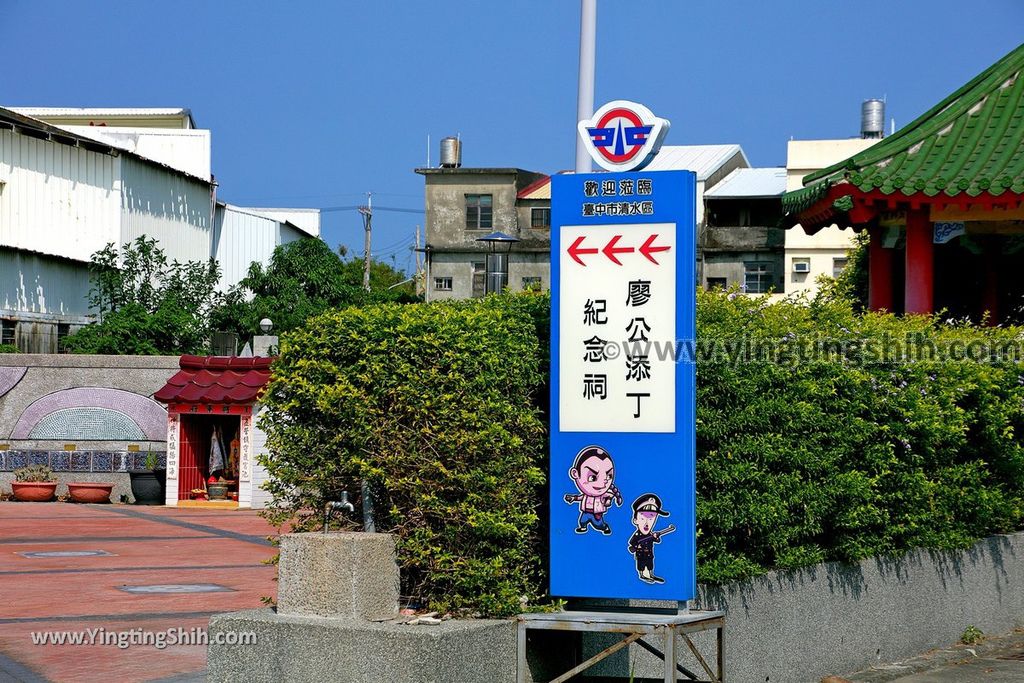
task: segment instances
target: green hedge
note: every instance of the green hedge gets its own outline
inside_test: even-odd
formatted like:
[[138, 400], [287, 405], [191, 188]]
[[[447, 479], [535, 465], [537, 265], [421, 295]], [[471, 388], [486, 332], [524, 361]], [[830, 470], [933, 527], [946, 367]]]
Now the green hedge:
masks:
[[[761, 574], [771, 568], [791, 568], [831, 559], [851, 560], [918, 547], [949, 548], [965, 546], [981, 536], [1020, 528], [1024, 517], [1024, 452], [1020, 446], [1024, 417], [1024, 379], [1017, 361], [938, 361], [944, 349], [1018, 347], [1023, 332], [1018, 328], [981, 329], [922, 316], [903, 318], [878, 314], [854, 315], [845, 303], [818, 301], [808, 305], [702, 292], [698, 300], [698, 334], [708, 347], [713, 340], [742, 340], [792, 352], [772, 360], [735, 363], [723, 358], [698, 363], [697, 462], [698, 575], [701, 581], [720, 582]], [[832, 352], [796, 361], [797, 350], [815, 342]], [[912, 363], [899, 357], [906, 350]]]
[[[925, 349], [968, 344], [1020, 344], [1021, 328], [980, 329], [930, 318], [854, 313], [846, 302], [776, 302], [719, 292], [698, 293], [697, 464], [698, 576], [702, 582], [724, 582], [832, 559], [850, 560], [917, 547], [959, 548], [984, 535], [1021, 528], [1024, 517], [1024, 376], [1016, 361], [957, 362], [888, 360], [875, 344], [911, 340]], [[383, 527], [399, 533], [404, 593], [439, 607], [505, 615], [542, 593], [546, 532], [543, 527], [548, 297], [531, 295], [496, 297], [474, 302], [369, 307], [328, 314], [285, 338], [267, 403], [277, 521], [303, 509], [301, 528], [317, 528], [319, 504], [338, 490], [358, 491], [361, 477], [377, 483]], [[776, 355], [759, 360], [707, 353], [716, 342], [722, 349], [758, 355], [766, 347]], [[808, 344], [824, 341], [824, 353], [801, 355]]]
[[[362, 479], [372, 482], [378, 530], [398, 533], [403, 595], [437, 609], [512, 615], [537, 596], [540, 572], [538, 507], [543, 499], [544, 426], [536, 405], [542, 385], [540, 344], [529, 298], [491, 298], [483, 304], [384, 305], [338, 311], [312, 319], [304, 327], [284, 337], [265, 401], [269, 408], [263, 423], [272, 455], [266, 460], [275, 501], [270, 519], [280, 522], [298, 514], [298, 529], [318, 529], [324, 500], [336, 499], [339, 491], [359, 492]], [[547, 299], [534, 297], [545, 310]]]

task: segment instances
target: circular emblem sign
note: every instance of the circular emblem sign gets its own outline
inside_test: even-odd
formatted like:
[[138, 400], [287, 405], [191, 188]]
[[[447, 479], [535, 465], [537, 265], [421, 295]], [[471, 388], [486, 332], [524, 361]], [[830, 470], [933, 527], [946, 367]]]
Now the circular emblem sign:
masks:
[[621, 100], [607, 103], [597, 111], [592, 119], [579, 122], [578, 130], [592, 158], [603, 168], [610, 171], [625, 171], [640, 170], [650, 162], [656, 154], [670, 126], [669, 121], [656, 117], [645, 106], [632, 102]]

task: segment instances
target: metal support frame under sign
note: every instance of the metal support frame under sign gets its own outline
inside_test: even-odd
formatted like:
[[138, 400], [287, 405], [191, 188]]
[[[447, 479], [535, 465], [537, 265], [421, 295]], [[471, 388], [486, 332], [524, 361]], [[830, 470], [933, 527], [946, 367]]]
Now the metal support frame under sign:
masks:
[[[563, 683], [622, 649], [634, 643], [664, 661], [664, 681], [668, 683], [679, 681], [696, 681], [700, 683], [724, 683], [724, 613], [720, 611], [694, 612], [674, 614], [658, 614], [599, 612], [572, 612], [527, 614], [519, 616], [517, 678], [518, 683], [528, 683], [532, 680], [526, 659], [528, 630], [542, 630], [623, 634], [624, 638], [553, 679], [548, 683]], [[698, 649], [690, 637], [692, 633], [716, 629], [716, 654], [713, 666]], [[680, 645], [686, 646], [701, 670], [699, 674], [678, 663]], [[660, 644], [660, 649], [643, 639], [653, 637]]]

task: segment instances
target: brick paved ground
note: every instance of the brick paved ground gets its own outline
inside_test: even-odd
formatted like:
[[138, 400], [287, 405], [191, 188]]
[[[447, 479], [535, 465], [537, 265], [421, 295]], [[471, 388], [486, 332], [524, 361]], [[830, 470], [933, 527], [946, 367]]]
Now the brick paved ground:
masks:
[[[253, 512], [111, 505], [88, 506], [65, 503], [6, 503], [0, 503], [0, 681], [52, 681], [56, 683], [101, 680], [111, 681], [200, 680], [206, 665], [206, 646], [171, 646], [159, 651], [151, 646], [133, 646], [123, 650], [111, 645], [33, 645], [30, 633], [46, 631], [76, 631], [100, 628], [111, 631], [205, 628], [211, 614], [261, 606], [261, 596], [276, 596], [276, 569], [261, 562], [277, 553], [266, 538], [275, 531]], [[163, 594], [132, 594], [119, 588], [155, 584], [218, 584], [231, 590], [219, 592]], [[25, 552], [103, 550], [110, 556], [27, 558]]]

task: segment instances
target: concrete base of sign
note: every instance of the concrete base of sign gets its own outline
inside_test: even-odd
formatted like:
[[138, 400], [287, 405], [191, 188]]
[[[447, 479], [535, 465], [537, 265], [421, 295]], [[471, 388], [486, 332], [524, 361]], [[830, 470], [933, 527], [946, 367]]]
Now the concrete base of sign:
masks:
[[399, 597], [399, 573], [396, 561], [395, 538], [388, 534], [360, 533], [293, 533], [280, 536], [279, 580], [278, 585], [278, 610], [281, 614], [382, 620], [397, 616]]
[[436, 625], [405, 625], [393, 622], [371, 622], [354, 619], [335, 619], [281, 615], [269, 608], [214, 616], [209, 625], [210, 642], [244, 633], [256, 633], [256, 645], [209, 645], [207, 681], [215, 682], [276, 683], [281, 681], [318, 683], [328, 680], [343, 683], [364, 683], [388, 681], [415, 683], [458, 681], [465, 683], [515, 683], [516, 622], [500, 620], [449, 620]]

